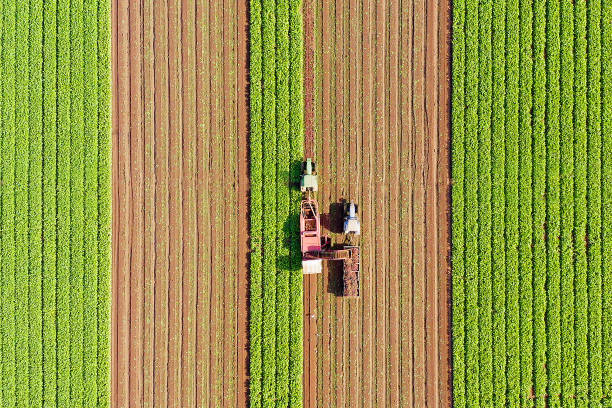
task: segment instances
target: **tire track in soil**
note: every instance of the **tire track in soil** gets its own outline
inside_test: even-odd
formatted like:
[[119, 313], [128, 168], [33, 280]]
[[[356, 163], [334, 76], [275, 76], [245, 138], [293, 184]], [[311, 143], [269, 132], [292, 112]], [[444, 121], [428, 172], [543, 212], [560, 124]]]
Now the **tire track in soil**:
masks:
[[[144, 238], [144, 206], [132, 206], [131, 225], [132, 243], [130, 269], [134, 271], [130, 275], [130, 309], [131, 323], [129, 327], [130, 332], [129, 353], [129, 402], [131, 406], [136, 406], [141, 402], [143, 394], [143, 326]], [[131, 194], [133, 203], [144, 203], [144, 156], [143, 123], [140, 119], [142, 115], [142, 60], [140, 56], [142, 34], [141, 36], [142, 19], [138, 3], [132, 1], [129, 5], [130, 55], [130, 148], [132, 189]]]
[[[334, 9], [324, 2], [313, 1], [304, 7], [306, 52], [305, 60], [314, 55], [313, 70], [307, 63], [305, 72], [306, 124], [313, 123], [321, 186], [321, 207], [325, 213], [330, 204], [345, 198], [358, 199], [362, 221], [362, 298], [356, 302], [336, 297], [333, 291], [335, 275], [326, 266], [317, 287], [317, 336], [305, 316], [305, 332], [311, 339], [304, 338], [305, 358], [305, 406], [447, 406], [451, 404], [450, 372], [449, 261], [449, 95], [450, 15], [449, 2], [436, 3], [431, 0], [390, 0], [386, 2], [343, 0]], [[305, 292], [305, 305], [313, 303], [309, 293]], [[316, 351], [308, 343], [318, 337]], [[309, 39], [310, 23], [314, 39]]]
[[400, 341], [399, 314], [400, 293], [399, 277], [400, 273], [392, 273], [399, 270], [399, 258], [400, 254], [399, 239], [399, 200], [400, 196], [399, 185], [400, 174], [399, 151], [399, 128], [400, 124], [399, 107], [399, 0], [389, 0], [389, 40], [388, 79], [389, 101], [388, 108], [389, 122], [389, 158], [388, 162], [389, 188], [388, 200], [389, 204], [389, 270], [392, 271], [389, 275], [388, 293], [389, 305], [389, 367], [389, 402], [391, 407], [399, 406], [400, 389], [399, 384], [400, 363], [399, 346]]
[[144, 302], [143, 365], [143, 395], [142, 402], [144, 406], [152, 406], [154, 391], [154, 347], [155, 311], [154, 307], [155, 293], [156, 232], [155, 219], [156, 186], [155, 169], [155, 129], [154, 114], [155, 74], [154, 70], [153, 39], [154, 28], [153, 21], [153, 0], [144, 0], [142, 8], [143, 12], [143, 71], [144, 157], [145, 164], [144, 189], [144, 215], [145, 219], [144, 256]]
[[[191, 2], [187, 0], [137, 0], [130, 2], [114, 0], [112, 4], [113, 51], [113, 197], [113, 231], [112, 394], [112, 406], [180, 406], [211, 406], [223, 401], [228, 406], [247, 406], [248, 230], [237, 227], [248, 221], [247, 82], [247, 3], [239, 1]], [[225, 265], [235, 273], [224, 274]]]

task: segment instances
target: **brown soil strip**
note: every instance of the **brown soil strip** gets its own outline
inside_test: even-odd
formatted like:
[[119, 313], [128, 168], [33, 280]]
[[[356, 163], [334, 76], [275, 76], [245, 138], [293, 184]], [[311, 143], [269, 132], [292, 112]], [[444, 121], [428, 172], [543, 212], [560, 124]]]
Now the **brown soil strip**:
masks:
[[169, 246], [168, 331], [169, 340], [168, 347], [168, 405], [172, 407], [180, 407], [181, 399], [181, 363], [182, 321], [181, 322], [183, 261], [182, 252], [183, 248], [182, 209], [182, 105], [180, 66], [181, 57], [180, 42], [180, 7], [179, 0], [168, 0], [168, 16], [169, 34], [168, 38], [169, 100], [169, 205], [169, 227], [170, 231]]
[[399, 0], [389, 0], [389, 66], [388, 79], [389, 101], [388, 109], [389, 113], [389, 158], [388, 162], [389, 168], [389, 216], [388, 220], [389, 240], [389, 279], [388, 283], [389, 305], [389, 402], [392, 407], [399, 407], [400, 388], [399, 384], [400, 364], [400, 353], [399, 349], [400, 339], [399, 317], [400, 309], [399, 258], [401, 251], [399, 244], [399, 217], [400, 199], [399, 182], [400, 176], [399, 151], [399, 130], [400, 122], [399, 111], [400, 107], [399, 92]]
[[[228, 10], [216, 2], [177, 0], [136, 0], [132, 2], [114, 0], [112, 9], [113, 29], [113, 198], [112, 406], [216, 406], [222, 403], [231, 407], [247, 405], [247, 278], [248, 234], [238, 227], [248, 222], [248, 182], [246, 64], [246, 1], [236, 10], [233, 2], [227, 1]], [[237, 52], [235, 46], [237, 34], [243, 41]], [[245, 32], [237, 33], [238, 17]]]
[[375, 79], [376, 83], [375, 94], [376, 118], [375, 123], [377, 148], [375, 157], [376, 163], [375, 175], [376, 179], [375, 192], [375, 222], [374, 226], [376, 233], [375, 239], [376, 257], [375, 267], [376, 271], [376, 365], [377, 374], [376, 379], [376, 406], [386, 406], [387, 400], [388, 371], [386, 366], [388, 334], [387, 329], [387, 275], [388, 255], [387, 238], [388, 232], [384, 209], [387, 207], [386, 192], [387, 177], [386, 173], [387, 159], [387, 149], [386, 92], [385, 73], [387, 53], [386, 48], [386, 0], [379, 0], [376, 4], [376, 72]]
[[182, 120], [183, 138], [183, 159], [182, 168], [184, 180], [182, 196], [183, 218], [183, 273], [184, 277], [182, 291], [183, 307], [182, 314], [181, 377], [181, 407], [195, 406], [195, 396], [196, 388], [195, 384], [196, 312], [197, 276], [197, 215], [196, 183], [197, 179], [196, 164], [196, 122], [195, 49], [195, 5], [193, 1], [183, 0], [181, 6], [182, 36], [181, 40], [182, 46], [182, 78], [183, 92], [182, 96], [183, 114]]
[[438, 326], [439, 334], [439, 396], [440, 406], [452, 406], [451, 315], [451, 265], [450, 261], [451, 249], [450, 229], [451, 221], [451, 158], [451, 141], [450, 118], [451, 94], [450, 90], [451, 76], [451, 0], [440, 0], [439, 5], [439, 20], [438, 59], [436, 63], [439, 69], [438, 80], [438, 120], [438, 175], [437, 179], [438, 201], [438, 259], [439, 289], [438, 294], [439, 316]]
[[[118, 316], [129, 314], [130, 302], [130, 277], [129, 279], [131, 234], [130, 226], [121, 224], [117, 232], [117, 277], [115, 291], [116, 312]], [[117, 19], [118, 35], [117, 46], [117, 64], [118, 68], [117, 85], [120, 92], [128, 96], [130, 85], [129, 34], [129, 2], [122, 0], [118, 2]], [[118, 354], [116, 368], [121, 373], [116, 380], [116, 400], [118, 405], [127, 405], [129, 401], [129, 363], [130, 327], [127, 321], [119, 319], [117, 323], [116, 336], [117, 334], [116, 349], [122, 351]], [[118, 123], [116, 144], [118, 151], [118, 171], [125, 174], [129, 174], [131, 165], [129, 139], [130, 127], [130, 119], [129, 98], [117, 98], [118, 116]], [[118, 187], [118, 206], [117, 215], [119, 219], [130, 219], [132, 206], [131, 197], [131, 180], [129, 176], [122, 179]]]
[[[116, 376], [118, 364], [117, 341], [117, 298], [118, 270], [117, 266], [118, 256], [118, 229], [119, 211], [118, 200], [119, 186], [122, 182], [117, 176], [119, 173], [118, 166], [119, 162], [118, 135], [119, 130], [118, 121], [118, 96], [116, 92], [111, 92], [112, 98], [112, 176], [118, 181], [112, 185], [117, 187], [112, 189], [112, 232], [113, 236], [112, 243], [112, 271], [111, 278], [112, 282], [111, 301], [111, 348], [112, 352], [110, 365], [112, 374], [111, 377], [111, 404], [116, 405], [117, 386], [119, 375]], [[112, 0], [111, 5], [111, 22], [112, 36], [111, 63], [113, 68], [111, 73], [113, 90], [118, 90], [118, 73], [116, 68], [118, 65], [118, 38], [117, 21], [118, 17], [117, 8], [117, 0]]]
[[[132, 209], [131, 224], [132, 241], [131, 246], [130, 279], [130, 311], [131, 321], [129, 327], [130, 332], [129, 369], [130, 376], [129, 383], [129, 400], [131, 406], [137, 406], [142, 403], [143, 391], [143, 326], [144, 238], [144, 206], [134, 205]], [[132, 198], [133, 203], [142, 203], [144, 199], [144, 153], [142, 121], [142, 59], [141, 52], [142, 48], [141, 39], [142, 17], [140, 13], [140, 5], [136, 2], [131, 2], [129, 6], [130, 54], [130, 143]]]
[[315, 135], [314, 130], [314, 52], [315, 45], [314, 42], [314, 17], [313, 4], [314, 0], [307, 0], [303, 2], [303, 11], [304, 67], [304, 127], [305, 131], [304, 152], [306, 157], [314, 157], [314, 142]]
[[414, 0], [413, 27], [413, 68], [412, 99], [414, 123], [414, 134], [413, 199], [413, 305], [414, 363], [413, 367], [414, 379], [414, 404], [421, 406], [426, 404], [426, 380], [425, 319], [426, 314], [425, 281], [426, 256], [425, 249], [425, 172], [426, 161], [425, 152], [426, 127], [425, 116], [425, 57], [424, 53], [425, 43], [425, 0]]
[[247, 226], [249, 225], [249, 162], [248, 115], [249, 104], [248, 95], [248, 50], [247, 46], [249, 25], [247, 12], [248, 2], [238, 0], [237, 5], [237, 37], [236, 41], [237, 75], [236, 85], [237, 105], [237, 114], [238, 166], [237, 173], [238, 195], [238, 213], [237, 224], [238, 232], [237, 265], [237, 305], [236, 320], [237, 346], [236, 377], [237, 383], [236, 390], [237, 394], [236, 399], [237, 407], [246, 407], [248, 403], [248, 388], [249, 374], [248, 344], [249, 279], [249, 234]]
[[[332, 393], [331, 382], [330, 380], [333, 374], [331, 371], [330, 330], [330, 315], [331, 309], [326, 302], [321, 302], [322, 326], [319, 335], [320, 342], [317, 348], [319, 358], [322, 359], [322, 385], [323, 393], [319, 394], [322, 399], [321, 406], [331, 406], [330, 397]], [[322, 91], [323, 99], [323, 113], [322, 134], [328, 135], [330, 131], [331, 111], [330, 95], [331, 89], [330, 72], [331, 68], [330, 63], [330, 55], [331, 47], [327, 46], [323, 48], [323, 87]], [[319, 178], [324, 183], [320, 190], [322, 192], [319, 205], [323, 206], [321, 212], [325, 211], [324, 203], [329, 191], [328, 177], [330, 158], [329, 139], [324, 139], [321, 148], [321, 156], [320, 164], [318, 168]], [[330, 4], [323, 1], [322, 28], [323, 44], [329, 45], [331, 39]], [[328, 268], [324, 267], [322, 279], [319, 280], [322, 285], [326, 285], [329, 279], [328, 272]]]
[[[438, 372], [439, 347], [438, 330], [439, 321], [438, 300], [438, 236], [437, 183], [438, 120], [436, 116], [426, 114], [425, 152], [426, 156], [425, 191], [426, 191], [425, 200], [426, 213], [425, 218], [426, 256], [426, 369], [428, 376], [426, 380], [426, 397], [428, 401], [437, 400], [439, 391]], [[427, 111], [438, 112], [438, 65], [437, 61], [438, 49], [438, 0], [426, 0], [426, 11], [425, 66], [429, 68], [425, 69], [425, 104]]]
[[[432, 0], [389, 0], [385, 2], [345, 0], [336, 3], [314, 2], [313, 19], [322, 41], [315, 41], [313, 82], [321, 90], [314, 99], [314, 122], [321, 121], [316, 133], [321, 190], [318, 195], [323, 212], [342, 198], [357, 199], [362, 221], [361, 298], [357, 301], [339, 298], [334, 290], [338, 285], [334, 271], [327, 267], [320, 278], [317, 294], [318, 342], [317, 369], [305, 361], [305, 370], [317, 373], [317, 406], [450, 406], [450, 353], [448, 269], [448, 216], [449, 160], [448, 4], [430, 4]], [[337, 239], [336, 227], [329, 231], [331, 217], [326, 215], [325, 232]], [[314, 377], [305, 372], [305, 382]]]
[[168, 333], [168, 258], [169, 230], [168, 197], [169, 172], [168, 165], [168, 80], [167, 31], [167, 4], [163, 1], [155, 3], [154, 19], [155, 91], [155, 117], [156, 141], [155, 150], [156, 172], [156, 204], [155, 208], [156, 230], [155, 240], [156, 244], [155, 285], [155, 326], [154, 391], [154, 405], [167, 405], [167, 397]]
[[[412, 193], [413, 189], [413, 148], [411, 138], [413, 133], [412, 90], [412, 69], [403, 69], [401, 81], [402, 101], [401, 134], [401, 163], [403, 171], [401, 173], [401, 201], [404, 207], [401, 212], [401, 264], [402, 268], [401, 281], [401, 389], [401, 402], [403, 406], [414, 406], [413, 392], [414, 376], [412, 375], [414, 363], [413, 345], [414, 341], [412, 322], [413, 303], [412, 290], [413, 225], [412, 221], [413, 207]], [[402, 40], [401, 49], [402, 67], [412, 67], [412, 7], [402, 7], [402, 13], [401, 36]]]
[[143, 406], [152, 406], [154, 389], [153, 373], [154, 355], [154, 324], [155, 320], [154, 299], [155, 277], [155, 150], [154, 123], [154, 81], [153, 32], [153, 0], [144, 0], [142, 9], [143, 17], [143, 90], [144, 170], [144, 296], [143, 312], [144, 316], [143, 341], [143, 397], [142, 402]]
[[[359, 187], [361, 179], [361, 173], [359, 165], [362, 149], [358, 126], [360, 125], [360, 98], [361, 60], [358, 53], [361, 48], [360, 26], [356, 24], [350, 24], [351, 21], [357, 21], [359, 17], [361, 2], [357, 0], [349, 0], [349, 18], [345, 20], [349, 27], [348, 56], [347, 61], [349, 68], [348, 82], [349, 86], [347, 94], [349, 98], [349, 134], [348, 141], [350, 149], [349, 192], [348, 196], [350, 200], [356, 200], [360, 195]], [[359, 406], [361, 399], [360, 387], [361, 383], [360, 364], [351, 357], [359, 354], [361, 339], [361, 302], [352, 300], [349, 305], [349, 330], [348, 363], [349, 367], [348, 376], [348, 406]], [[352, 88], [351, 84], [358, 84]]]
[[[210, 205], [211, 221], [211, 244], [212, 248], [210, 278], [211, 297], [210, 302], [210, 359], [209, 363], [210, 369], [210, 385], [209, 406], [219, 406], [218, 394], [220, 390], [218, 372], [223, 368], [219, 366], [219, 340], [222, 329], [220, 315], [220, 310], [223, 292], [218, 290], [219, 286], [223, 288], [222, 283], [219, 279], [218, 269], [221, 263], [219, 259], [222, 254], [218, 238], [223, 239], [223, 231], [219, 226], [220, 201], [219, 196], [223, 192], [219, 190], [222, 182], [218, 181], [222, 174], [219, 167], [219, 158], [221, 154], [219, 143], [221, 128], [219, 122], [220, 108], [220, 76], [219, 39], [211, 35], [209, 38], [211, 87], [210, 98], [210, 160], [211, 166], [210, 170], [212, 174], [210, 187], [211, 199]], [[222, 32], [220, 20], [218, 2], [211, 2], [210, 7], [210, 28], [212, 34]]]
[[375, 148], [373, 128], [374, 124], [373, 113], [374, 106], [372, 97], [373, 81], [373, 38], [374, 4], [373, 0], [368, 0], [363, 3], [362, 19], [363, 31], [363, 54], [362, 58], [363, 80], [362, 88], [363, 108], [363, 144], [364, 149], [362, 161], [363, 186], [362, 193], [362, 217], [364, 225], [364, 236], [361, 241], [363, 245], [362, 250], [363, 311], [363, 354], [362, 358], [363, 376], [363, 406], [368, 408], [374, 406], [374, 389], [375, 374], [374, 351], [376, 340], [374, 336], [374, 329], [372, 323], [375, 319], [374, 312], [374, 299], [375, 277], [373, 265], [373, 234], [374, 230], [373, 217], [374, 210], [372, 188], [373, 161], [372, 159]]
[[[210, 118], [210, 75], [209, 32], [204, 30], [196, 30], [196, 91], [198, 95], [197, 101], [198, 135], [197, 157], [198, 163], [198, 225], [198, 298], [197, 302], [199, 314], [197, 321], [196, 358], [196, 406], [200, 407], [208, 404], [210, 393], [210, 313], [211, 291], [210, 282], [211, 260], [211, 243], [210, 180]], [[210, 25], [209, 10], [209, 3], [205, 0], [199, 0], [196, 4], [196, 19], [206, 26]]]
[[[198, 125], [197, 130], [197, 148], [198, 194], [197, 203], [198, 259], [197, 308], [198, 312], [196, 328], [196, 406], [201, 407], [208, 405], [210, 393], [210, 315], [211, 290], [210, 283], [211, 259], [211, 239], [210, 184], [210, 131], [210, 76], [209, 31], [201, 30], [196, 30], [196, 92], [198, 96], [196, 103]], [[205, 0], [197, 0], [196, 5], [196, 20], [205, 26], [209, 26], [209, 3]]]
[[[230, 69], [232, 69], [232, 58], [233, 36], [234, 32], [231, 19], [234, 14], [230, 0], [223, 0], [222, 5], [222, 27], [223, 32], [222, 53], [222, 62], [223, 88], [222, 92], [223, 102], [223, 111], [230, 115], [225, 115], [222, 123], [223, 129], [223, 157], [228, 159], [223, 165], [223, 186], [234, 184], [231, 158], [233, 149], [234, 133], [234, 118], [232, 110], [232, 82], [230, 78]], [[234, 314], [233, 293], [232, 289], [235, 271], [235, 260], [232, 256], [232, 242], [233, 208], [229, 206], [223, 206], [223, 250], [224, 258], [223, 263], [226, 269], [223, 275], [223, 326], [222, 345], [223, 355], [230, 355], [233, 345], [234, 329], [232, 322]], [[234, 360], [229, 358], [223, 358], [222, 366], [223, 370], [222, 383], [223, 395], [222, 406], [228, 408], [234, 402], [224, 396], [233, 395], [232, 385]], [[223, 198], [225, 202], [233, 202], [231, 189], [223, 188]]]

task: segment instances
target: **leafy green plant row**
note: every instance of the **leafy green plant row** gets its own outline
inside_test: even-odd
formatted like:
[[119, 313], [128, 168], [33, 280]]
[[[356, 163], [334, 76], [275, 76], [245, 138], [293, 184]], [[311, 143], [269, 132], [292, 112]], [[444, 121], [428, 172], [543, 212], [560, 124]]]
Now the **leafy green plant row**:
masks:
[[[608, 357], [612, 355], [612, 136], [612, 86], [612, 24], [603, 24], [601, 28], [602, 32], [602, 52], [601, 56], [602, 66], [601, 76], [602, 82], [602, 173], [602, 257], [603, 277], [603, 314], [602, 318], [603, 330], [602, 339], [603, 347], [602, 354], [604, 358], [602, 375], [603, 381], [603, 395], [612, 395], [612, 360]], [[610, 21], [612, 17], [612, 2], [605, 0], [602, 4], [602, 21]]]
[[[573, 235], [574, 219], [574, 136], [573, 103], [562, 103], [560, 107], [560, 211], [561, 223], [560, 227], [561, 301], [561, 325], [560, 330], [563, 335], [561, 339], [561, 352], [558, 357], [561, 361], [561, 371], [557, 373], [551, 373], [551, 390], [554, 395], [562, 395], [562, 404], [569, 407], [574, 406], [575, 400], [569, 397], [575, 393], [574, 372], [575, 350], [574, 327], [575, 323], [574, 308], [574, 267], [573, 263], [574, 249]], [[560, 99], [564, 101], [573, 101], [574, 72], [574, 2], [564, 0], [560, 6]], [[552, 350], [548, 353], [552, 355]]]
[[301, 1], [293, 0], [254, 0], [250, 2], [251, 30], [250, 63], [251, 85], [251, 321], [250, 395], [252, 407], [302, 406], [302, 279], [300, 266], [299, 239], [297, 219], [300, 194], [289, 189], [299, 176], [299, 168], [296, 173], [295, 162], [302, 159], [303, 150], [302, 63]]
[[455, 406], [583, 406], [609, 402], [611, 365], [606, 357], [610, 352], [611, 287], [610, 254], [611, 159], [610, 116], [610, 30], [605, 23], [612, 10], [609, 2], [596, 0], [592, 2], [509, 0], [502, 2], [469, 0], [453, 2], [452, 188], [453, 298], [453, 389]]
[[105, 1], [85, 0], [79, 2], [31, 0], [27, 1], [3, 0], [0, 5], [1, 109], [0, 147], [2, 151], [0, 170], [1, 273], [2, 277], [0, 308], [2, 327], [0, 331], [2, 363], [1, 405], [18, 407], [39, 406], [108, 406], [110, 399], [110, 26], [110, 3]]

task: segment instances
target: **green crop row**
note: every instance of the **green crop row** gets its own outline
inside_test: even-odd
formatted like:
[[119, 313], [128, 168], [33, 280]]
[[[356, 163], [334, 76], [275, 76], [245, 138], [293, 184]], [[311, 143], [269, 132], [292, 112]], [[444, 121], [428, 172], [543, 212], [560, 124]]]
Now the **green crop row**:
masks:
[[[560, 206], [561, 230], [560, 234], [561, 294], [561, 325], [560, 330], [563, 335], [561, 339], [561, 352], [557, 358], [561, 360], [561, 372], [551, 375], [551, 384], [550, 389], [553, 395], [563, 395], [562, 404], [569, 407], [574, 406], [575, 400], [569, 397], [575, 393], [574, 374], [574, 276], [573, 256], [574, 252], [573, 232], [574, 220], [574, 155], [573, 140], [574, 136], [573, 107], [571, 103], [565, 103], [560, 105]], [[560, 99], [565, 101], [573, 99], [574, 68], [573, 51], [573, 33], [574, 29], [573, 8], [574, 3], [570, 0], [565, 0], [561, 3], [560, 18]]]
[[[533, 235], [533, 286], [534, 372], [534, 392], [537, 407], [545, 407], [546, 401], [543, 397], [546, 393], [547, 380], [546, 359], [549, 355], [551, 366], [556, 366], [559, 358], [559, 353], [554, 346], [559, 344], [558, 337], [558, 330], [552, 330], [553, 326], [558, 328], [559, 308], [552, 307], [547, 311], [547, 289], [550, 294], [550, 299], [558, 306], [559, 285], [551, 279], [547, 288], [547, 254], [546, 247], [547, 181], [546, 134], [556, 134], [558, 150], [558, 121], [545, 122], [547, 103], [546, 93], [547, 73], [553, 78], [558, 78], [558, 22], [553, 19], [554, 9], [549, 12], [550, 20], [546, 20], [548, 2], [544, 0], [538, 0], [534, 3], [533, 20], [533, 56], [534, 60], [533, 83]], [[548, 94], [557, 104], [548, 104], [549, 112], [558, 112], [558, 86], [555, 97], [554, 89], [556, 84], [553, 80]], [[550, 214], [558, 216], [558, 195], [551, 191]], [[547, 343], [546, 321], [551, 326], [550, 337], [553, 341]], [[545, 56], [547, 52], [556, 55], [557, 59], [551, 58], [547, 68]], [[549, 241], [554, 245], [557, 241]], [[552, 370], [558, 374], [558, 369]], [[553, 176], [554, 171], [549, 174]]]
[[[601, 75], [602, 83], [602, 127], [601, 131], [602, 139], [602, 261], [603, 277], [602, 281], [603, 295], [603, 315], [602, 320], [603, 330], [602, 339], [603, 347], [602, 351], [603, 359], [602, 383], [603, 387], [602, 393], [608, 397], [612, 395], [612, 348], [612, 136], [612, 86], [612, 24], [603, 24], [601, 28], [602, 32], [602, 51], [601, 55], [602, 67]], [[610, 22], [612, 18], [612, 1], [602, 1], [602, 21]]]
[[[301, 195], [298, 189], [290, 191], [289, 231], [289, 253], [290, 257], [289, 268], [289, 337], [289, 407], [302, 407], [303, 400], [302, 396], [303, 392], [302, 378], [303, 366], [303, 280], [301, 268], [301, 256], [299, 236], [298, 217]], [[297, 185], [301, 172], [298, 163], [303, 160], [304, 150], [304, 136], [303, 87], [303, 53], [302, 0], [289, 0], [289, 130], [289, 146], [290, 150], [289, 175], [290, 185]]]
[[531, 0], [508, 0], [501, 2], [468, 0], [453, 2], [452, 188], [453, 334], [453, 381], [454, 405], [460, 407], [483, 406], [609, 406], [612, 366], [606, 357], [612, 352], [611, 313], [610, 229], [612, 164], [610, 59], [612, 5], [606, 0], [586, 2]]
[[302, 72], [302, 56], [301, 2], [294, 0], [252, 0], [250, 4], [250, 44], [251, 162], [251, 313], [250, 398], [252, 407], [302, 406], [302, 279], [299, 264], [299, 254], [297, 214], [299, 209], [299, 196], [289, 189], [296, 177], [294, 162], [302, 159], [303, 143]]
[[[542, 359], [535, 364], [535, 369], [540, 371], [540, 382], [536, 376], [537, 400], [543, 407], [545, 403], [546, 385], [545, 370], [548, 376], [550, 397], [549, 404], [558, 407], [559, 401], [561, 375], [560, 324], [560, 255], [559, 251], [560, 221], [560, 134], [559, 119], [545, 121], [546, 130], [541, 151], [545, 154], [542, 159], [534, 156], [538, 163], [545, 163], [544, 172], [534, 173], [534, 182], [544, 180], [546, 184], [545, 190], [534, 190], [534, 202], [542, 206], [546, 214], [545, 220], [534, 221], [534, 231], [540, 231], [539, 235], [534, 236], [537, 247], [539, 242], [546, 243], [546, 273], [540, 278], [547, 281], [541, 288], [546, 288], [546, 292], [536, 293], [534, 300], [546, 301], [542, 297], [548, 295], [548, 304], [540, 306], [547, 309], [545, 324], [539, 320], [542, 316], [535, 315], [534, 323], [540, 326], [537, 332], [547, 337], [547, 361]], [[545, 115], [538, 118], [534, 117], [534, 124], [544, 123], [545, 118], [560, 118], [560, 87], [559, 83], [560, 65], [560, 17], [559, 3], [547, 2], [546, 7], [547, 18], [546, 23], [546, 37], [541, 39], [540, 43], [545, 43], [545, 54], [551, 56], [546, 62], [546, 85], [538, 84], [538, 78], [534, 78], [534, 86], [543, 88], [540, 93], [545, 99]], [[534, 351], [542, 357], [541, 352], [546, 350], [539, 350], [535, 344]]]
[[1, 377], [0, 405], [20, 407], [87, 406], [108, 406], [110, 401], [110, 136], [110, 3], [105, 1], [85, 0], [81, 2], [32, 0], [28, 1], [4, 0], [0, 3], [0, 90], [1, 94], [0, 169], [1, 274], [2, 278], [0, 308], [2, 327], [0, 331]]
[[504, 405], [506, 390], [506, 381], [505, 374], [506, 370], [505, 313], [506, 308], [505, 283], [505, 273], [499, 273], [505, 269], [504, 235], [505, 205], [504, 199], [505, 137], [505, 55], [504, 51], [505, 33], [506, 4], [502, 1], [494, 1], [493, 5], [492, 20], [492, 82], [491, 151], [491, 220], [492, 270], [492, 300], [493, 314], [492, 318], [493, 366], [493, 391], [492, 406], [499, 407]]

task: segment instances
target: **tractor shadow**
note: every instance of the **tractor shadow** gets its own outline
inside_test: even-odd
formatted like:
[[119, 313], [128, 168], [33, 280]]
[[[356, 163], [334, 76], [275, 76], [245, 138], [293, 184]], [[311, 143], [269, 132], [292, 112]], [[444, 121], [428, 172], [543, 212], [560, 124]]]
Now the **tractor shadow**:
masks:
[[329, 213], [325, 214], [321, 214], [321, 223], [322, 227], [331, 233], [338, 234], [343, 233], [344, 204], [344, 199], [343, 201], [330, 204]]

